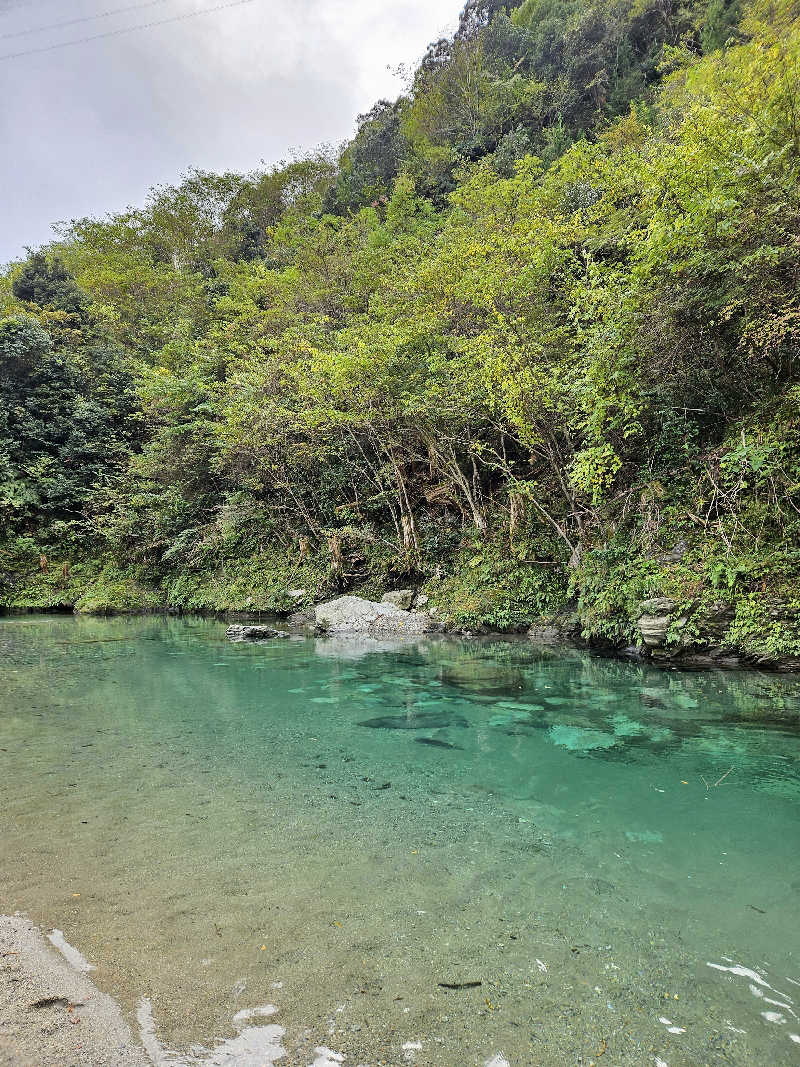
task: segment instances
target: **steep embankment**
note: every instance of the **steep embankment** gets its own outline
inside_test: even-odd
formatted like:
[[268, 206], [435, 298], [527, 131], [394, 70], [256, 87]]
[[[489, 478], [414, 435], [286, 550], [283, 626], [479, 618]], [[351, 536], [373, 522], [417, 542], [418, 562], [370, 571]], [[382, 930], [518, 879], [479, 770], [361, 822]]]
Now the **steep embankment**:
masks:
[[369, 596], [400, 586], [418, 587], [456, 628], [553, 629], [619, 650], [645, 642], [667, 650], [786, 664], [800, 656], [800, 389], [797, 362], [800, 265], [800, 31], [792, 4], [767, 7], [562, 4], [545, 16], [528, 0], [508, 14], [492, 4], [467, 4], [456, 37], [431, 47], [407, 96], [362, 115], [355, 138], [335, 160], [319, 155], [252, 176], [192, 174], [178, 187], [157, 189], [143, 208], [107, 219], [77, 221], [56, 245], [11, 268], [0, 288], [0, 478], [2, 601], [8, 606], [74, 606], [81, 610], [279, 610], [349, 590]]

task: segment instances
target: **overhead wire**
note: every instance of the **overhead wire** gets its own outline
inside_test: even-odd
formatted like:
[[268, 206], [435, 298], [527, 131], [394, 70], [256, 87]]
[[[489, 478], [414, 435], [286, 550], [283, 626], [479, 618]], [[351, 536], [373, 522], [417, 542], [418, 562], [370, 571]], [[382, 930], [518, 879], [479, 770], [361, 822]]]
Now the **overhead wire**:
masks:
[[146, 2], [127, 5], [121, 8], [111, 9], [100, 12], [62, 21], [10, 32], [0, 33], [0, 40], [15, 38], [64, 28], [83, 23], [112, 17], [117, 15], [154, 7], [170, 0], [146, 0]]
[[[8, 3], [2, 6], [2, 0], [0, 0], [0, 16], [10, 12], [18, 10], [22, 8], [30, 6], [30, 4], [42, 2], [42, 0], [17, 0], [13, 3]], [[52, 0], [45, 0], [45, 2], [52, 2]]]
[[228, 0], [228, 2], [218, 4], [214, 6], [173, 16], [167, 18], [115, 29], [96, 34], [13, 53], [0, 54], [0, 61], [5, 61], [17, 59], [33, 55], [47, 53], [65, 48], [138, 31], [179, 22], [256, 2], [256, 0]]

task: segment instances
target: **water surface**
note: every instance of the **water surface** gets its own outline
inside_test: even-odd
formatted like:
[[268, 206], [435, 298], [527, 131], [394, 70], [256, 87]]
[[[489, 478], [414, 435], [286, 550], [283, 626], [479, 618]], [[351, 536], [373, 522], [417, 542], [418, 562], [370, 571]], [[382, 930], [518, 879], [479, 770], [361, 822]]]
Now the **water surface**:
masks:
[[525, 641], [424, 639], [406, 644], [303, 638], [258, 645], [226, 643], [223, 624], [205, 620], [24, 617], [0, 621], [0, 911], [20, 910], [64, 935], [94, 965], [97, 984], [114, 994], [162, 1064], [210, 1062], [200, 1049], [243, 1047], [261, 1023], [274, 1050], [240, 1062], [285, 1064], [562, 1065], [800, 1064], [800, 968], [797, 912], [800, 785], [799, 680], [756, 673], [668, 672], [571, 652], [537, 651]]

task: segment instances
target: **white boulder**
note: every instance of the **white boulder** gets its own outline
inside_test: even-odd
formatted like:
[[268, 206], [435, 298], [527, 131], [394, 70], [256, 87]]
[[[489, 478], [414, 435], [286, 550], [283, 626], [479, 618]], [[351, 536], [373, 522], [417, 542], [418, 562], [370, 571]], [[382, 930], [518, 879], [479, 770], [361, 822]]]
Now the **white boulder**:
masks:
[[371, 601], [348, 595], [314, 607], [316, 625], [320, 630], [330, 633], [387, 634], [417, 634], [429, 632], [437, 628], [428, 613], [405, 610], [393, 603]]
[[415, 590], [411, 589], [404, 589], [385, 593], [382, 598], [381, 602], [384, 603], [394, 604], [404, 610], [410, 610], [414, 599]]

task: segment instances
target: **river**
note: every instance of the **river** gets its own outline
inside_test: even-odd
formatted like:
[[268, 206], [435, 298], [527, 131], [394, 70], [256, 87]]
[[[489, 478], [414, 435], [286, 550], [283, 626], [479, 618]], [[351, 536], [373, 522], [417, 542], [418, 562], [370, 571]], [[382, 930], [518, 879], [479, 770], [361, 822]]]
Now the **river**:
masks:
[[800, 1063], [800, 679], [766, 674], [670, 671], [563, 650], [537, 649], [524, 640], [427, 638], [403, 642], [294, 637], [256, 645], [226, 642], [223, 623], [205, 619], [25, 616], [0, 620], [0, 911], [22, 910], [48, 931], [55, 929], [92, 964], [95, 984], [116, 997], [157, 1064], [243, 1063], [527, 1067]]

